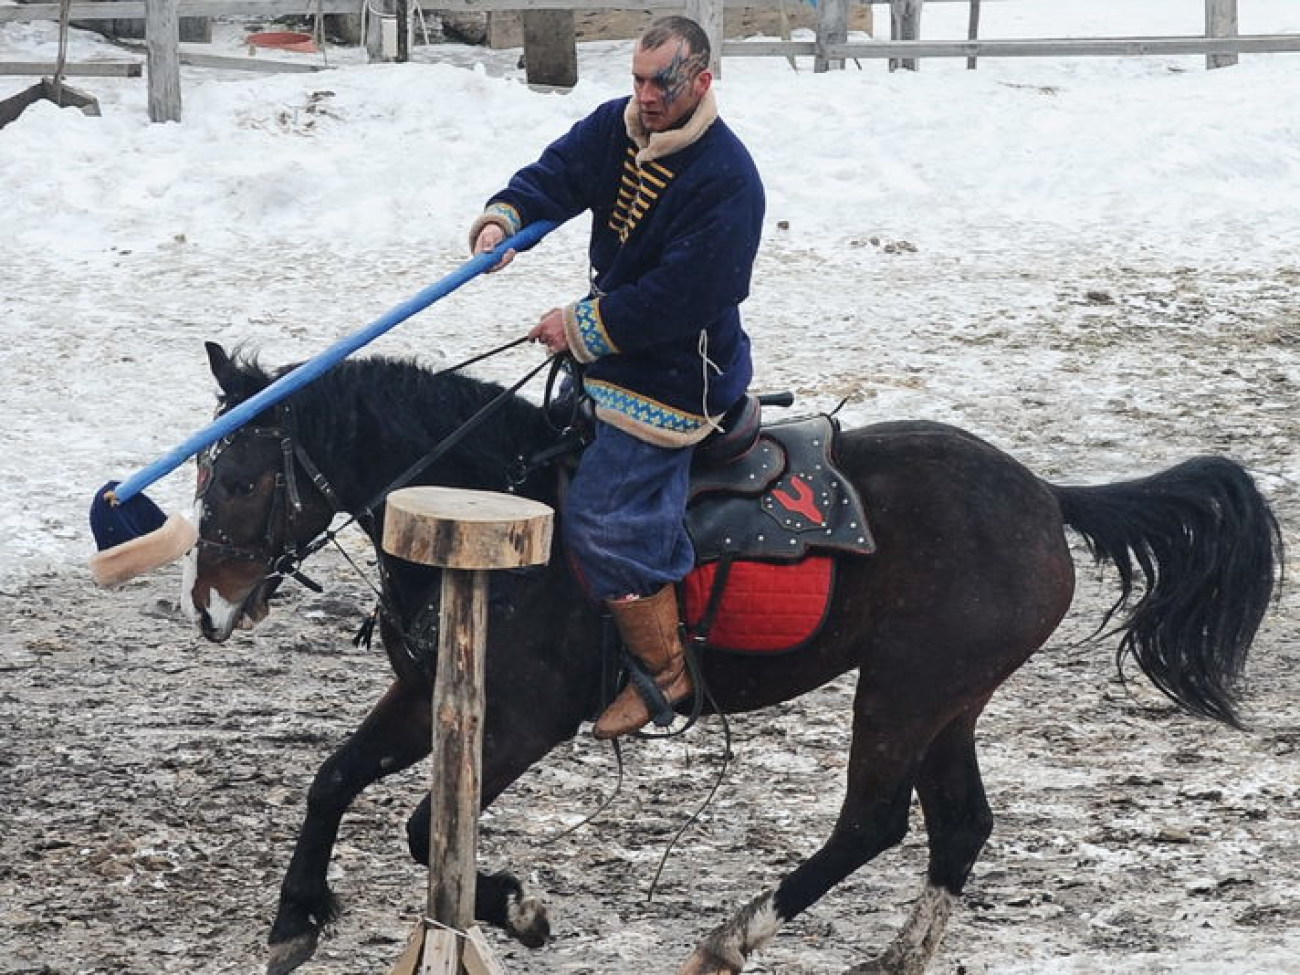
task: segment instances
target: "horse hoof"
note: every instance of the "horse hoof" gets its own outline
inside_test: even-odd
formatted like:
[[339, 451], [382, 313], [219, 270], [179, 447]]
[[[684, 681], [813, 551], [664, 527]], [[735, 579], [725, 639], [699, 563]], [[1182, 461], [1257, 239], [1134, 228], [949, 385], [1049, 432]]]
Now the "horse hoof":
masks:
[[736, 967], [712, 953], [697, 948], [680, 970], [677, 975], [740, 975], [741, 968]]
[[297, 936], [287, 941], [276, 943], [270, 946], [266, 970], [266, 975], [287, 975], [312, 957], [317, 949], [318, 937], [314, 931]]
[[909, 959], [894, 951], [886, 951], [875, 958], [846, 970], [843, 975], [923, 975], [926, 967], [926, 958]]
[[539, 898], [532, 896], [519, 896], [511, 898], [508, 905], [506, 929], [509, 934], [525, 946], [533, 949], [543, 947], [551, 934], [548, 913], [545, 905]]

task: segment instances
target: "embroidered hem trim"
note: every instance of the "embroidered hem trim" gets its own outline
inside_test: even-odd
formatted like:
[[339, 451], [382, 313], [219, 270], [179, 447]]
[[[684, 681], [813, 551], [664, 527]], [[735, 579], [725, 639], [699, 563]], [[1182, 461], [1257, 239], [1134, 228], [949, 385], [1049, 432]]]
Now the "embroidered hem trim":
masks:
[[564, 310], [564, 324], [570, 350], [579, 363], [588, 364], [603, 356], [617, 354], [619, 350], [610, 337], [604, 325], [599, 306], [600, 298], [582, 300], [566, 306]]
[[673, 408], [648, 397], [609, 383], [588, 378], [583, 385], [595, 404], [596, 416], [603, 421], [645, 442], [664, 447], [678, 448], [692, 446], [705, 438], [711, 431], [710, 422], [721, 418], [709, 418]]

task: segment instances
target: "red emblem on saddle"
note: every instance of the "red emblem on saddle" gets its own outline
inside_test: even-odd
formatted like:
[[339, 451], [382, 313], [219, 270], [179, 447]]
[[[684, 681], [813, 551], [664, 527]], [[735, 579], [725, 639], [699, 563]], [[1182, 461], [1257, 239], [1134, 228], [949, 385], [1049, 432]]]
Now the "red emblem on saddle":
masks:
[[793, 475], [789, 482], [795, 493], [793, 495], [783, 489], [778, 488], [771, 491], [771, 496], [786, 509], [794, 513], [802, 515], [815, 525], [824, 525], [827, 519], [815, 502], [813, 489], [809, 483], [798, 475]]

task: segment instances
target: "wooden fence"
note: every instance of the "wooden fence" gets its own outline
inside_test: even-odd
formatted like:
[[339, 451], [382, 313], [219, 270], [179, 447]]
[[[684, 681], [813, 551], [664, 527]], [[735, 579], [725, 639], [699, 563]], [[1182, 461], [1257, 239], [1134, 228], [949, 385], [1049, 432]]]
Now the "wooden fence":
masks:
[[1300, 51], [1300, 34], [1238, 35], [1238, 0], [1204, 0], [1206, 33], [1192, 36], [981, 40], [973, 36], [978, 17], [979, 0], [971, 0], [972, 36], [966, 40], [900, 40], [849, 43], [843, 27], [847, 0], [820, 0], [817, 39], [807, 42], [762, 42], [722, 41], [722, 53], [727, 56], [812, 56], [833, 66], [842, 66], [845, 59], [886, 59], [909, 62], [928, 57], [965, 57], [970, 67], [978, 57], [1034, 57], [1131, 56], [1205, 54], [1208, 68], [1235, 65], [1239, 53], [1275, 53]]
[[[723, 8], [776, 8], [782, 0], [562, 0], [418, 0], [433, 10], [485, 13], [522, 11], [526, 19], [544, 12], [609, 9], [663, 10], [683, 8], [705, 28], [713, 44], [716, 70], [722, 57], [812, 57], [817, 71], [843, 67], [847, 60], [889, 59], [891, 67], [914, 67], [920, 58], [964, 57], [971, 68], [979, 57], [1034, 57], [1204, 55], [1209, 68], [1235, 64], [1239, 54], [1300, 52], [1300, 34], [1238, 35], [1238, 0], [1204, 0], [1205, 33], [1191, 36], [982, 40], [975, 37], [981, 0], [928, 0], [969, 4], [970, 28], [967, 40], [921, 40], [919, 28], [923, 0], [819, 0], [814, 40], [744, 41], [723, 39]], [[149, 44], [151, 85], [156, 70], [175, 71], [170, 62], [246, 67], [255, 70], [280, 69], [268, 61], [175, 53], [175, 18], [184, 17], [250, 16], [269, 18], [298, 14], [356, 14], [375, 0], [107, 0], [103, 2], [74, 2], [71, 6], [72, 21], [142, 18], [169, 22], [171, 26], [153, 31]], [[892, 35], [889, 41], [849, 42], [847, 27], [850, 4], [890, 6]], [[0, 7], [0, 23], [60, 18], [59, 4], [46, 2]], [[34, 73], [46, 65], [0, 65], [0, 73]], [[162, 118], [179, 118], [179, 95], [173, 108], [159, 110]], [[525, 51], [531, 71], [537, 52]], [[390, 0], [404, 6], [417, 0]], [[301, 70], [315, 70], [314, 66], [296, 65]]]

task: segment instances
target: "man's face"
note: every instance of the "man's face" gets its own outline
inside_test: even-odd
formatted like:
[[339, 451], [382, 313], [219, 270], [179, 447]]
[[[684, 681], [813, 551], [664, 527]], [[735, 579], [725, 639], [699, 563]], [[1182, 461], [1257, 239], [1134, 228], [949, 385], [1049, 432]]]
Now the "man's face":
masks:
[[710, 87], [712, 76], [699, 56], [693, 56], [684, 40], [674, 38], [657, 48], [648, 51], [638, 44], [633, 57], [633, 81], [634, 97], [642, 124], [648, 132], [662, 132], [676, 127], [693, 112]]

